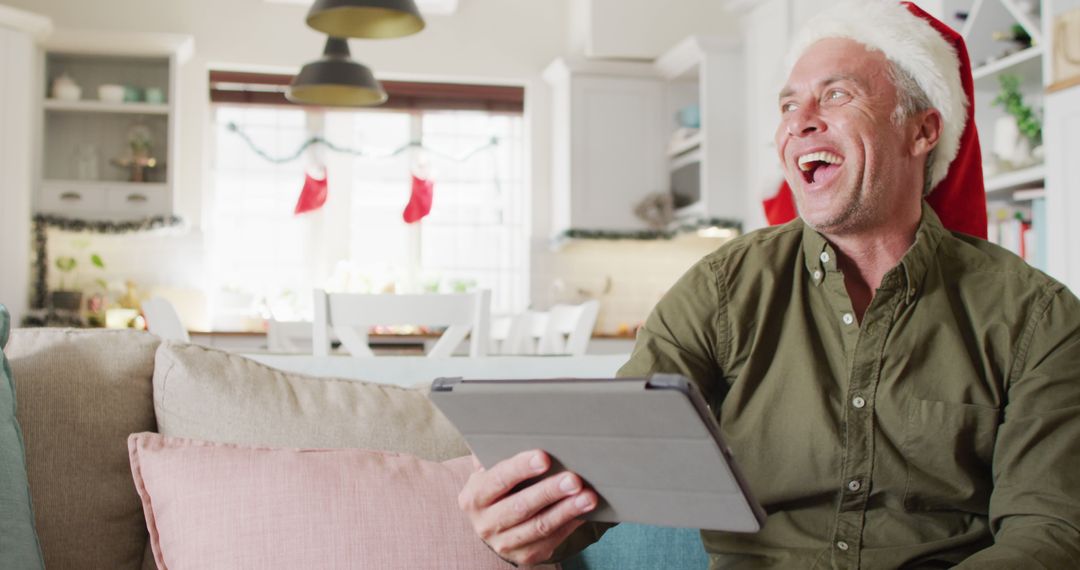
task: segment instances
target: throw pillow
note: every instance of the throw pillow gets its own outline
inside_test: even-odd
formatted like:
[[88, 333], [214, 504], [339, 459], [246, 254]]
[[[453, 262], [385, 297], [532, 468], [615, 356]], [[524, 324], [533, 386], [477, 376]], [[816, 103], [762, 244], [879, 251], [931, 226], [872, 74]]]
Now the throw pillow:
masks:
[[149, 333], [127, 330], [16, 329], [5, 351], [13, 370], [19, 398], [17, 416], [25, 437], [27, 472], [34, 503], [38, 536], [48, 570], [81, 570], [89, 568], [140, 570], [147, 543], [147, 535], [140, 502], [130, 475], [127, 447], [128, 434], [155, 429], [152, 393], [153, 357], [159, 341]]
[[0, 305], [0, 568], [40, 569], [44, 566], [34, 525], [34, 518], [27, 478], [22, 432], [16, 417], [15, 388], [10, 367], [3, 351], [9, 337], [10, 316], [5, 306]]
[[157, 352], [154, 375], [154, 402], [159, 433], [164, 435], [233, 443], [281, 447], [358, 448], [407, 453], [431, 460], [442, 460], [469, 454], [468, 449], [459, 433], [429, 400], [426, 391], [354, 380], [312, 377], [280, 371], [230, 353], [189, 344], [164, 341]]
[[189, 568], [212, 569], [243, 568], [277, 569], [430, 568], [472, 570], [506, 570], [510, 567], [481, 543], [457, 505], [456, 495], [471, 471], [471, 458], [463, 457], [438, 464], [408, 455], [350, 449], [289, 449], [239, 446], [143, 433], [129, 437], [130, 466], [143, 504], [153, 552], [159, 568]]

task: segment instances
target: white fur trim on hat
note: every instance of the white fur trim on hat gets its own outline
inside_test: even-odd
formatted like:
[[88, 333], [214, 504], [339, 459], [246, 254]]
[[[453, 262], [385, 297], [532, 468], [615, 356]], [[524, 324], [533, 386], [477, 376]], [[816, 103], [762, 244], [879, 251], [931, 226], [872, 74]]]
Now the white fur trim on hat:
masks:
[[959, 151], [960, 139], [966, 125], [968, 101], [961, 83], [959, 58], [953, 45], [926, 21], [913, 14], [896, 0], [844, 1], [823, 11], [810, 20], [794, 38], [785, 62], [788, 74], [805, 51], [815, 42], [828, 38], [847, 38], [882, 52], [888, 59], [911, 75], [928, 96], [931, 103], [942, 115], [943, 131], [936, 149], [935, 163], [930, 174], [932, 188], [945, 178], [952, 162]]

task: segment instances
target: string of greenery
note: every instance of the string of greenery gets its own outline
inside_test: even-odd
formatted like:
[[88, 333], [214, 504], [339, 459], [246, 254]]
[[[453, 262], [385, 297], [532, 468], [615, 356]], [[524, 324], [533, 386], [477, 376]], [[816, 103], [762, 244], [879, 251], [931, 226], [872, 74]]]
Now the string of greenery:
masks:
[[569, 229], [563, 231], [556, 237], [557, 241], [569, 239], [626, 240], [670, 240], [679, 235], [699, 230], [704, 228], [715, 227], [734, 230], [741, 233], [742, 225], [740, 221], [723, 218], [705, 218], [692, 222], [684, 223], [670, 229], [660, 230], [627, 230], [623, 231], [613, 230]]
[[499, 137], [491, 137], [489, 141], [459, 156], [454, 156], [425, 145], [418, 141], [411, 141], [389, 152], [382, 153], [335, 144], [321, 136], [312, 136], [305, 141], [293, 152], [280, 156], [273, 156], [268, 152], [257, 145], [236, 123], [231, 122], [226, 125], [226, 129], [240, 137], [257, 155], [274, 164], [282, 164], [299, 159], [308, 148], [314, 145], [322, 145], [334, 152], [365, 158], [388, 158], [396, 156], [411, 148], [420, 148], [433, 155], [456, 162], [466, 162], [479, 152], [499, 146], [500, 142]]

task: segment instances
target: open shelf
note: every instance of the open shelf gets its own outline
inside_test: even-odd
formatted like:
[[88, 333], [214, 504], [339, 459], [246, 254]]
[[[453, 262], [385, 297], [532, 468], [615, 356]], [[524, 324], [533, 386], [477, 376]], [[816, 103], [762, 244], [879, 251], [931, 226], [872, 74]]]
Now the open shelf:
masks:
[[1028, 186], [1042, 182], [1045, 178], [1045, 166], [1041, 164], [1035, 166], [998, 175], [986, 180], [985, 187], [988, 198], [1006, 199], [1010, 197], [1013, 191]]
[[54, 99], [46, 99], [43, 104], [46, 111], [71, 112], [129, 113], [134, 114], [154, 114], [167, 115], [170, 111], [169, 105], [164, 103], [160, 104], [133, 102], [112, 103], [95, 100], [86, 100], [70, 101]]
[[977, 87], [997, 88], [997, 81], [996, 76], [1001, 73], [1007, 73], [1019, 76], [1022, 83], [1026, 84], [1031, 83], [1040, 84], [1042, 77], [1042, 56], [1044, 52], [1042, 45], [1036, 45], [1012, 54], [988, 64], [972, 70], [973, 79]]

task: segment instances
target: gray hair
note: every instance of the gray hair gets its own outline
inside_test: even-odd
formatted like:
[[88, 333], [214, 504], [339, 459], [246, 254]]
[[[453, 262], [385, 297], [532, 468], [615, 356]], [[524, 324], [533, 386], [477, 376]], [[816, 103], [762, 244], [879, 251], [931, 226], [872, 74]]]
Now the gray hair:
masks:
[[[919, 86], [912, 74], [889, 59], [889, 76], [897, 92], [898, 103], [893, 113], [892, 118], [894, 124], [900, 126], [903, 122], [920, 112], [933, 108], [932, 103], [923, 88]], [[936, 148], [931, 150], [927, 156], [924, 172], [924, 180], [923, 197], [929, 195], [932, 189], [931, 184], [931, 172], [936, 160]]]

